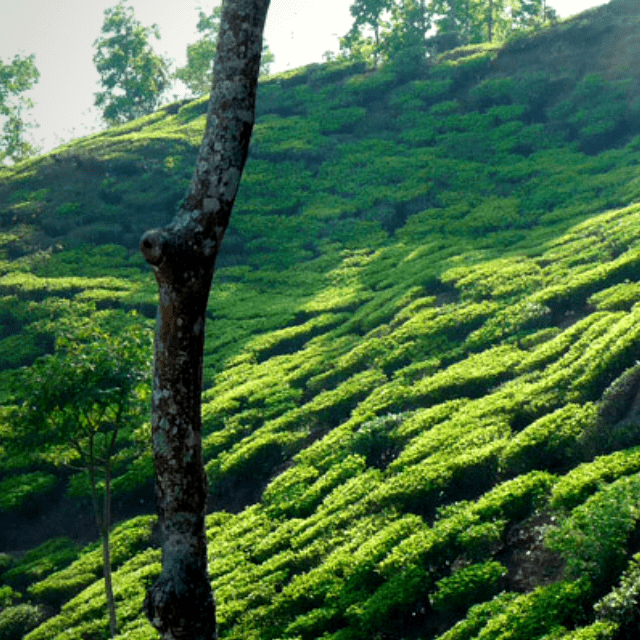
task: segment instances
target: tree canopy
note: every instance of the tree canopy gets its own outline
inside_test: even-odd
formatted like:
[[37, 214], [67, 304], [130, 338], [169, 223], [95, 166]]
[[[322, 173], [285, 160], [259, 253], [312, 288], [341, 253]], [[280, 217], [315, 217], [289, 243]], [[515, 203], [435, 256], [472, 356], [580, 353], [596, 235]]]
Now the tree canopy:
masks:
[[370, 58], [377, 64], [380, 56], [388, 60], [403, 61], [409, 59], [418, 59], [462, 45], [506, 40], [512, 32], [538, 28], [557, 14], [547, 5], [546, 0], [354, 0], [350, 8], [354, 21], [352, 28], [341, 41], [342, 54], [353, 58]]
[[101, 109], [103, 118], [109, 125], [120, 124], [151, 113], [159, 106], [163, 92], [170, 86], [169, 61], [162, 56], [155, 53], [150, 43], [151, 36], [160, 39], [159, 26], [144, 27], [134, 16], [133, 8], [125, 4], [126, 0], [121, 0], [116, 6], [104, 11], [105, 18], [101, 32], [104, 34], [93, 43], [96, 50], [93, 60], [101, 77], [100, 83], [104, 90], [95, 94], [94, 104]]
[[10, 62], [3, 62], [0, 58], [0, 121], [2, 125], [0, 136], [0, 163], [7, 159], [14, 160], [20, 160], [37, 153], [38, 148], [31, 144], [25, 137], [28, 130], [34, 126], [23, 119], [24, 111], [33, 107], [33, 102], [24, 95], [38, 80], [40, 75], [35, 63], [35, 54], [27, 56], [16, 54]]
[[[216, 6], [209, 15], [200, 9], [197, 30], [202, 36], [199, 40], [187, 46], [187, 62], [185, 66], [176, 70], [174, 77], [183, 82], [195, 97], [207, 94], [211, 88], [213, 76], [213, 65], [220, 29], [220, 24], [222, 13], [222, 6]], [[264, 43], [262, 53], [260, 71], [261, 75], [267, 75], [275, 58], [268, 45]]]
[[113, 336], [88, 323], [72, 332], [63, 333], [57, 338], [55, 353], [39, 358], [31, 367], [24, 369], [18, 392], [19, 409], [13, 427], [13, 437], [9, 449], [32, 456], [37, 461], [84, 471], [87, 477], [97, 527], [102, 538], [105, 586], [110, 615], [111, 635], [116, 635], [117, 623], [111, 580], [109, 537], [111, 522], [111, 482], [116, 468], [129, 458], [122, 450], [131, 440], [131, 432], [140, 426], [147, 396], [144, 390], [150, 369], [149, 347], [150, 334], [140, 327], [133, 325]]

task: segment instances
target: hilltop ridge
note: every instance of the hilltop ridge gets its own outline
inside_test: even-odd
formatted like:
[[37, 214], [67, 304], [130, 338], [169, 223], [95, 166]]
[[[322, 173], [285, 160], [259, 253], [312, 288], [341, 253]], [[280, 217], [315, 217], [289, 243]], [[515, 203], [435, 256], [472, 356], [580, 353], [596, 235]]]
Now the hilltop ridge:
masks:
[[[407, 156], [407, 148], [438, 146], [439, 134], [427, 117], [419, 126], [409, 120], [436, 105], [451, 111], [435, 114], [436, 119], [494, 109], [494, 119], [507, 124], [512, 117], [495, 112], [495, 107], [523, 108], [517, 119], [528, 125], [543, 125], [520, 132], [547, 137], [541, 148], [553, 148], [554, 143], [577, 143], [581, 150], [592, 155], [625, 144], [640, 130], [640, 82], [634, 61], [640, 48], [635, 7], [631, 0], [614, 1], [528, 36], [519, 36], [500, 48], [487, 45], [472, 46], [441, 55], [434, 65], [412, 70], [408, 79], [402, 69], [367, 70], [363, 64], [333, 63], [305, 67], [270, 78], [261, 84], [257, 107], [258, 117], [249, 164], [222, 260], [236, 260], [246, 249], [249, 235], [235, 224], [244, 212], [244, 198], [260, 203], [263, 215], [292, 215], [300, 213], [300, 202], [329, 195], [330, 210], [336, 199], [313, 184], [322, 179], [322, 166], [333, 167], [337, 148], [347, 142], [370, 138], [376, 140], [397, 135], [399, 126], [405, 130], [395, 151]], [[68, 144], [40, 158], [3, 170], [3, 185], [0, 189], [0, 228], [20, 230], [25, 249], [113, 242], [134, 250], [143, 231], [169, 221], [190, 177], [206, 108], [206, 98], [190, 103], [170, 104], [151, 116]], [[306, 193], [303, 198], [291, 189], [265, 201], [270, 185], [280, 182], [274, 173], [300, 170], [295, 187]], [[381, 220], [391, 231], [424, 202], [393, 202], [396, 220]], [[361, 215], [362, 206], [357, 205], [338, 209], [343, 218]], [[479, 148], [475, 154], [479, 161], [491, 161], [496, 154]], [[523, 140], [519, 154], [531, 153], [536, 147]], [[281, 170], [261, 175], [262, 161]], [[14, 256], [21, 254], [20, 242], [12, 242]], [[611, 103], [605, 107], [597, 103], [607, 93]], [[315, 240], [313, 231], [304, 238], [311, 244]], [[258, 201], [251, 185], [261, 193]], [[304, 128], [298, 118], [308, 119]], [[378, 147], [383, 155], [391, 150]]]

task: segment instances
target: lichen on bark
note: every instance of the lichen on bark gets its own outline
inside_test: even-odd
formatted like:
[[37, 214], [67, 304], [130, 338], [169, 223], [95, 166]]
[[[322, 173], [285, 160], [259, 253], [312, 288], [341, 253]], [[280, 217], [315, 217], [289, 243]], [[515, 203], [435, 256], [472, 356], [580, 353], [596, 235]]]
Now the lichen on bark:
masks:
[[205, 512], [208, 489], [202, 456], [200, 401], [204, 339], [204, 318], [217, 255], [228, 223], [246, 160], [253, 126], [263, 31], [269, 0], [224, 0], [206, 128], [193, 177], [181, 208], [173, 221], [164, 228], [149, 230], [141, 239], [140, 250], [154, 272], [159, 290], [155, 343], [154, 386], [152, 397], [152, 432], [159, 518], [162, 534], [163, 567], [161, 575], [147, 593], [145, 611], [153, 626], [161, 632], [163, 640], [212, 640], [216, 638], [215, 607], [207, 572]]

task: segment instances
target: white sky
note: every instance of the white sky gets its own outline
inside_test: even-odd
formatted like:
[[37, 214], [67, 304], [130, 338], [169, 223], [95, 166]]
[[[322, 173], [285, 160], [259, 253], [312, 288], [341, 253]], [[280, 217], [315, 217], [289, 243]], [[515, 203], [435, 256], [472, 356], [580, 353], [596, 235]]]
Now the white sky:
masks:
[[[0, 0], [0, 59], [7, 63], [16, 53], [35, 54], [37, 67], [41, 75], [37, 86], [28, 94], [36, 104], [29, 118], [41, 125], [34, 132], [34, 139], [47, 151], [60, 143], [95, 130], [99, 120], [93, 105], [94, 93], [99, 90], [99, 78], [92, 60], [94, 53], [93, 43], [100, 35], [105, 9], [117, 4], [117, 0]], [[353, 21], [348, 10], [353, 0], [271, 0], [265, 33], [266, 40], [275, 56], [272, 72], [322, 61], [322, 54], [328, 50], [338, 51], [338, 38], [348, 31]], [[199, 5], [207, 12], [220, 0], [129, 0], [137, 18], [145, 27], [155, 23], [160, 27], [161, 40], [152, 40], [156, 52], [167, 54], [179, 66], [184, 65], [187, 45], [198, 39], [196, 27]], [[548, 0], [562, 18], [604, 3], [603, 0]]]

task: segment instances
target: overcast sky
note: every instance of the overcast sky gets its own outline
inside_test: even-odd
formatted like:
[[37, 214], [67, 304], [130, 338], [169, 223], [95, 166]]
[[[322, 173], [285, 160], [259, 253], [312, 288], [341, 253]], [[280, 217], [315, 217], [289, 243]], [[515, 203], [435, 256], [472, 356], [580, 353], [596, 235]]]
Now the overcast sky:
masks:
[[[93, 105], [93, 94], [99, 90], [99, 78], [92, 60], [94, 52], [93, 43], [100, 34], [105, 9], [117, 4], [117, 0], [0, 0], [0, 59], [7, 63], [16, 53], [34, 54], [41, 77], [35, 89], [29, 94], [37, 106], [31, 111], [31, 118], [41, 126], [34, 131], [34, 138], [46, 151], [71, 138], [94, 131], [98, 120]], [[352, 23], [349, 7], [353, 0], [271, 0], [265, 33], [266, 39], [275, 56], [272, 72], [321, 61], [323, 53], [328, 50], [338, 51], [338, 38], [348, 31]], [[152, 40], [156, 51], [166, 54], [178, 66], [184, 65], [187, 45], [198, 39], [196, 26], [199, 5], [208, 13], [220, 0], [129, 0], [138, 20], [146, 27], [154, 23], [160, 25], [161, 41]], [[600, 0], [548, 0], [560, 15], [565, 17], [604, 3]]]

